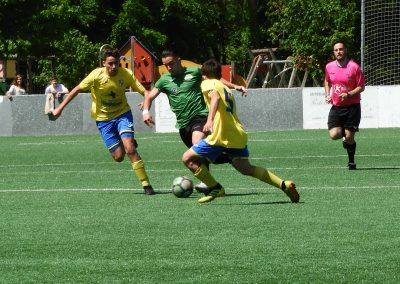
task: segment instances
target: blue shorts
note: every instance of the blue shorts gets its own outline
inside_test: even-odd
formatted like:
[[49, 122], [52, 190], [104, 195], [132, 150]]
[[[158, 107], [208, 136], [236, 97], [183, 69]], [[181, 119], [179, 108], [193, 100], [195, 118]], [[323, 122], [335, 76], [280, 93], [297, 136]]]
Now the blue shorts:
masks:
[[212, 162], [214, 162], [222, 153], [226, 153], [231, 159], [238, 158], [247, 158], [249, 157], [249, 153], [247, 147], [241, 149], [227, 148], [220, 146], [209, 145], [204, 139], [201, 139], [200, 141], [191, 147], [197, 154], [201, 156], [206, 158]]
[[106, 121], [96, 121], [97, 126], [99, 130], [107, 148], [108, 148], [109, 152], [114, 152], [118, 147], [122, 145], [122, 138], [127, 137], [134, 137], [134, 128], [132, 112], [129, 111], [113, 119]]

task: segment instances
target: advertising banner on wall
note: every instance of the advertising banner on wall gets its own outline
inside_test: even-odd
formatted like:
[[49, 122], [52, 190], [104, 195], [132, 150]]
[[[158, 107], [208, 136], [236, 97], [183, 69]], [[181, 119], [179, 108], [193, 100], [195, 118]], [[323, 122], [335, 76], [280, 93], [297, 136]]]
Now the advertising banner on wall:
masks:
[[[360, 128], [396, 127], [400, 127], [400, 113], [397, 108], [400, 104], [400, 97], [399, 86], [367, 86], [361, 96], [361, 119]], [[325, 102], [325, 94], [323, 88], [303, 88], [303, 129], [322, 129], [327, 128], [327, 122], [329, 111], [332, 106]]]
[[177, 132], [177, 129], [175, 127], [176, 122], [176, 118], [175, 114], [171, 111], [167, 95], [163, 93], [160, 93], [153, 103], [155, 111], [155, 117], [153, 118], [155, 122], [156, 132], [166, 133], [171, 132]]

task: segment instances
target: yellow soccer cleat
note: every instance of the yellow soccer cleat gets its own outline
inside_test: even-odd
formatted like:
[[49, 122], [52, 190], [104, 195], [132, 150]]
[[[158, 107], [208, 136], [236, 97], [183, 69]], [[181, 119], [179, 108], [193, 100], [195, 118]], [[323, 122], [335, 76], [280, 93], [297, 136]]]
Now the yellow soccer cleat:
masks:
[[198, 202], [202, 204], [207, 203], [213, 200], [218, 197], [221, 197], [225, 195], [225, 191], [223, 187], [219, 184], [217, 184], [217, 185], [213, 187], [209, 193], [205, 196], [198, 199]]

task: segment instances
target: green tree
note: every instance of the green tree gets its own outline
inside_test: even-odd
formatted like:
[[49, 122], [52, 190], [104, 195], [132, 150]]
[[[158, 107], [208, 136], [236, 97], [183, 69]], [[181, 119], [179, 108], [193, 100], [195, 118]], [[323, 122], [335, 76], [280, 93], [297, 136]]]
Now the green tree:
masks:
[[161, 1], [130, 0], [125, 0], [113, 25], [109, 40], [112, 45], [120, 48], [131, 36], [135, 36], [137, 38], [146, 46], [153, 49], [160, 49], [165, 44], [167, 37], [159, 29], [160, 24], [159, 17], [159, 12], [161, 8]]
[[[47, 85], [53, 73], [50, 62], [50, 57], [54, 57], [56, 65], [55, 70], [57, 75], [62, 81], [70, 86], [75, 85], [90, 68], [97, 64], [98, 60], [97, 56], [99, 44], [91, 40], [105, 39], [108, 35], [101, 32], [109, 33], [111, 29], [111, 24], [105, 25], [105, 20], [109, 21], [118, 13], [120, 8], [116, 3], [121, 1], [113, 1], [113, 5], [106, 5], [111, 1], [99, 0], [39, 0], [35, 1], [11, 0], [1, 1], [1, 24], [2, 28], [0, 32], [0, 53], [4, 57], [16, 54], [21, 69], [34, 64], [34, 83], [41, 85]], [[30, 65], [25, 62], [30, 58]], [[102, 26], [110, 27], [108, 29]]]
[[331, 44], [334, 39], [339, 38], [346, 40], [350, 48], [355, 42], [355, 34], [359, 12], [356, 8], [356, 0], [293, 0], [289, 1], [281, 0], [271, 0], [266, 15], [273, 23], [267, 32], [279, 47], [290, 51], [298, 60], [298, 64], [304, 68], [309, 68], [314, 79], [322, 84], [324, 67], [327, 61], [332, 55]]

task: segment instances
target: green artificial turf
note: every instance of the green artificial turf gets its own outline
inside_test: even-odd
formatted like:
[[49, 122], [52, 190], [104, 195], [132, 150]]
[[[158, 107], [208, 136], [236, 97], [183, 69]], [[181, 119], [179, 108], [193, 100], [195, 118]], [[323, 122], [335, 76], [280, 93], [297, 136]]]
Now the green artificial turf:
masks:
[[185, 148], [177, 133], [164, 134], [138, 133], [139, 149], [153, 186], [160, 194], [146, 197], [128, 162], [115, 163], [104, 146], [99, 135], [75, 136], [15, 137], [0, 137], [0, 283], [400, 283], [400, 228], [399, 224], [400, 184], [400, 129], [363, 129], [357, 135], [357, 171], [347, 170], [347, 156], [339, 141], [330, 141], [326, 130], [250, 132], [248, 144], [252, 163], [267, 168], [284, 179], [294, 179], [301, 197], [300, 204], [291, 204], [286, 195], [279, 190], [258, 180], [240, 175], [229, 165], [211, 165], [211, 171], [219, 182], [224, 185], [227, 195], [206, 205], [197, 204], [197, 199], [202, 195], [195, 193], [187, 199], [176, 198], [170, 192], [172, 181], [176, 176], [185, 175], [198, 182], [179, 160]]

